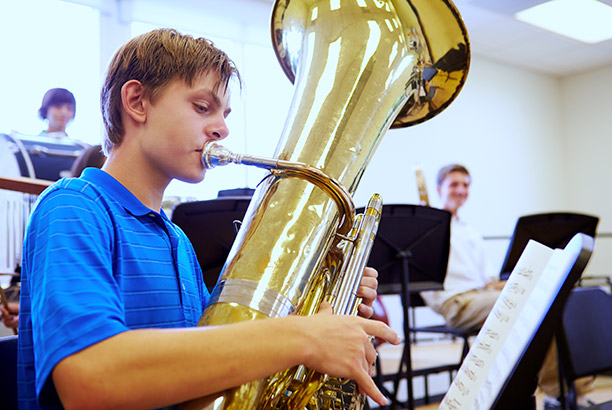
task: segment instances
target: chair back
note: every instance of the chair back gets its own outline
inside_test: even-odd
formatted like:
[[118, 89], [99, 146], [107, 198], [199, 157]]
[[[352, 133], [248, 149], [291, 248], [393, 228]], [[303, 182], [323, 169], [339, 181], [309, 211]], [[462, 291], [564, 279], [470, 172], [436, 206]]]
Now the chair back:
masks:
[[562, 356], [564, 372], [571, 381], [581, 377], [595, 375], [612, 370], [612, 319], [612, 295], [605, 289], [601, 287], [580, 287], [573, 289], [565, 305], [563, 316], [563, 337], [566, 343], [565, 352]]
[[172, 221], [184, 231], [192, 244], [203, 272], [204, 281], [209, 291], [212, 291], [217, 282], [221, 271], [227, 259], [236, 236], [234, 221], [242, 221], [251, 200], [251, 196], [233, 197], [225, 196], [216, 199], [182, 203], [176, 206], [172, 214]]
[[17, 346], [18, 336], [8, 336], [0, 338], [0, 407], [5, 410], [12, 410], [18, 408], [17, 399]]

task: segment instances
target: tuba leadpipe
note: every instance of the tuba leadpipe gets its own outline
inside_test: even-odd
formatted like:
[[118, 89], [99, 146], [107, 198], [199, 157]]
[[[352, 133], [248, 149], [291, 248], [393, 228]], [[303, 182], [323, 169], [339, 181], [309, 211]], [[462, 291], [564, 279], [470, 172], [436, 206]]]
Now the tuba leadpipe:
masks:
[[227, 148], [214, 142], [209, 142], [204, 146], [202, 158], [206, 168], [211, 169], [215, 167], [227, 165], [231, 163], [252, 166], [269, 170], [273, 173], [282, 173], [286, 176], [291, 176], [303, 179], [312, 183], [327, 192], [336, 203], [342, 216], [342, 223], [338, 228], [338, 234], [346, 234], [352, 227], [354, 220], [354, 214], [355, 208], [351, 196], [341, 184], [335, 179], [327, 175], [320, 170], [303, 163], [287, 161], [230, 152]]
[[[444, 110], [456, 97], [465, 82], [469, 64], [469, 44], [465, 28], [451, 0], [276, 0], [272, 13], [272, 36], [274, 48], [282, 68], [294, 85], [295, 91], [286, 122], [272, 162], [276, 164], [304, 164], [299, 170], [273, 171], [258, 185], [200, 324], [215, 325], [282, 316], [292, 313], [311, 314], [333, 287], [332, 278], [337, 277], [347, 259], [339, 249], [346, 243], [343, 232], [352, 230], [345, 193], [353, 195], [382, 137], [390, 127], [404, 127], [426, 121]], [[263, 405], [270, 399], [276, 408], [297, 408], [307, 399], [307, 408], [342, 408], [335, 399], [344, 382], [327, 383], [331, 378], [318, 376], [305, 371], [288, 371], [286, 379], [277, 375], [228, 390], [218, 406], [228, 409], [270, 408]], [[278, 394], [290, 393], [298, 404], [294, 407], [287, 401], [275, 401]], [[304, 170], [316, 170], [307, 178]], [[301, 382], [295, 388], [291, 383], [296, 380]]]

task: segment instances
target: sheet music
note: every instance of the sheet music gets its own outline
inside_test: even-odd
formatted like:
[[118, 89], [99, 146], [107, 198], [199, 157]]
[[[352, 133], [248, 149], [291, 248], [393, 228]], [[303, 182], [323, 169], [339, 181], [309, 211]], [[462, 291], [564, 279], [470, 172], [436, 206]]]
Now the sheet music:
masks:
[[574, 238], [564, 250], [553, 250], [533, 240], [529, 241], [492, 310], [484, 324], [440, 406], [444, 410], [489, 410], [524, 350], [539, 327], [565, 280], [581, 248]]

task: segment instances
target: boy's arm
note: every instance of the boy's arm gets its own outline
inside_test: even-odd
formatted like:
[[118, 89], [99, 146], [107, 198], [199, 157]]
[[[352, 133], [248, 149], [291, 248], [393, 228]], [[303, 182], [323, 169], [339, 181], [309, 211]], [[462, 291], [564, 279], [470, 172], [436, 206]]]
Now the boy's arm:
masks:
[[155, 408], [204, 396], [264, 377], [299, 364], [331, 375], [351, 378], [357, 381], [361, 390], [383, 405], [387, 401], [372, 381], [370, 370], [376, 354], [368, 336], [372, 335], [396, 344], [400, 342], [399, 336], [381, 322], [355, 317], [332, 315], [330, 307], [324, 307], [320, 313], [311, 317], [290, 316], [285, 318], [250, 321], [221, 327], [168, 330], [135, 330], [122, 333], [103, 341], [64, 359], [54, 369], [52, 375], [55, 386], [65, 408]]

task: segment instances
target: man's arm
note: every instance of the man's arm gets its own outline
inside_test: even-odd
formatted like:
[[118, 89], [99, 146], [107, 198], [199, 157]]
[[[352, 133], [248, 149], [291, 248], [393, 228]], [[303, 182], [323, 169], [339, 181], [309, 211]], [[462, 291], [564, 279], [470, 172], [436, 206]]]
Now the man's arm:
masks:
[[376, 354], [368, 336], [372, 335], [396, 344], [400, 342], [399, 337], [382, 322], [356, 317], [332, 315], [329, 306], [325, 306], [319, 314], [311, 317], [290, 316], [285, 318], [251, 321], [218, 327], [177, 330], [135, 330], [121, 333], [70, 356], [60, 362], [52, 372], [54, 384], [65, 408], [129, 408], [155, 408], [204, 396], [264, 377], [293, 366], [301, 364], [324, 373], [356, 380], [362, 390], [381, 405], [387, 401], [372, 381], [370, 370]]

